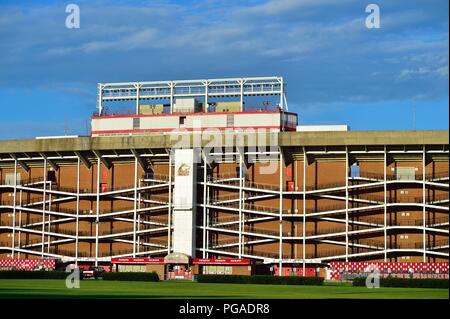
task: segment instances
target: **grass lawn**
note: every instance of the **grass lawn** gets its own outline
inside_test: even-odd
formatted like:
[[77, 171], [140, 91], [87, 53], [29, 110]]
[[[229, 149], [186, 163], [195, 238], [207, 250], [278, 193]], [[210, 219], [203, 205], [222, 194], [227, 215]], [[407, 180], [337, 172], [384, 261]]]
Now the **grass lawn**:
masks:
[[130, 282], [91, 280], [81, 281], [79, 289], [66, 289], [64, 280], [42, 280], [38, 279], [26, 280], [0, 279], [0, 299], [5, 298], [184, 298], [280, 298], [284, 299], [291, 298], [378, 298], [386, 299], [403, 298], [416, 298], [449, 299], [449, 289], [392, 288], [369, 289], [365, 287], [354, 287], [347, 285], [301, 286], [272, 285], [226, 284], [207, 284], [192, 282], [168, 281], [156, 282]]

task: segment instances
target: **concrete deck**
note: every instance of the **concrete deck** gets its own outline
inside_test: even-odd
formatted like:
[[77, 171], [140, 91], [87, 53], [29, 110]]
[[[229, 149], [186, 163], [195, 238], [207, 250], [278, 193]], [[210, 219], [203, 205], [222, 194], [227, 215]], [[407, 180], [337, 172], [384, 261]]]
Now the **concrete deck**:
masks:
[[[177, 146], [214, 146], [222, 143], [222, 146], [233, 145], [241, 146], [270, 145], [285, 147], [318, 146], [353, 146], [360, 145], [365, 146], [388, 145], [449, 145], [449, 130], [425, 130], [423, 131], [359, 131], [337, 132], [291, 132], [255, 134], [254, 133], [236, 134], [188, 134], [181, 135], [155, 134], [136, 136], [96, 137], [58, 138], [14, 140], [0, 140], [0, 154], [15, 153], [26, 153], [64, 151], [114, 150], [126, 149], [165, 149]], [[270, 138], [272, 134], [272, 143], [268, 143]]]

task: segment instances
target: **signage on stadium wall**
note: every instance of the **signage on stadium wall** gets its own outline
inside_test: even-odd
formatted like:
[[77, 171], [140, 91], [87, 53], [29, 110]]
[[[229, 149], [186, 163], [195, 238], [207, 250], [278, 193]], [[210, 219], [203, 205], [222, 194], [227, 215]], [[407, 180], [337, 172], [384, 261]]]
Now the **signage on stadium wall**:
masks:
[[[289, 264], [298, 265], [303, 264], [303, 262], [311, 264], [321, 264], [323, 260], [319, 259], [283, 259], [283, 264]], [[264, 265], [265, 264], [279, 264], [279, 260], [277, 259], [271, 259], [267, 258], [263, 260]]]
[[111, 263], [120, 264], [164, 264], [164, 258], [111, 258]]
[[250, 263], [250, 259], [229, 259], [231, 258], [225, 259], [214, 259], [196, 258], [193, 260], [193, 264], [208, 265], [249, 265]]
[[425, 262], [330, 262], [331, 278], [333, 280], [340, 280], [343, 275], [350, 273], [350, 274], [370, 272], [376, 269], [382, 274], [390, 275], [391, 276], [402, 275], [406, 278], [417, 276], [421, 276], [424, 278], [430, 278], [439, 277], [448, 278], [449, 264], [444, 262], [433, 263]]
[[0, 269], [9, 268], [20, 270], [31, 271], [35, 270], [48, 269], [55, 270], [55, 259], [0, 259]]

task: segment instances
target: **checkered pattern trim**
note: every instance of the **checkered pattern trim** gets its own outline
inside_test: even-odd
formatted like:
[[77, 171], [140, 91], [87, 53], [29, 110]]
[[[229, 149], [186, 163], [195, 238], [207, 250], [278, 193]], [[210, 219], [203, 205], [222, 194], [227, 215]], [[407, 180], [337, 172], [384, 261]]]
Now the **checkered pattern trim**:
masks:
[[361, 272], [378, 270], [382, 273], [402, 273], [407, 274], [411, 273], [416, 274], [425, 273], [448, 274], [449, 270], [449, 263], [438, 263], [416, 262], [330, 262], [331, 274], [331, 280], [340, 280], [341, 274], [343, 272]]
[[6, 268], [13, 267], [18, 270], [22, 270], [31, 271], [35, 269], [40, 266], [45, 268], [54, 269], [55, 269], [55, 260], [53, 259], [0, 259], [0, 268]]

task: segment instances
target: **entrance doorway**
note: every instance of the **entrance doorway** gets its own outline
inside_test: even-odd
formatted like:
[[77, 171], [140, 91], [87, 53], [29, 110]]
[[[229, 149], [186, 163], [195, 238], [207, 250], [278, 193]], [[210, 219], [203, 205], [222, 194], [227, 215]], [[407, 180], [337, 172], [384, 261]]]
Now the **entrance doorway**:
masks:
[[166, 269], [166, 280], [192, 280], [192, 270], [190, 266], [190, 258], [188, 255], [181, 253], [171, 253], [164, 258], [164, 262]]
[[190, 266], [189, 265], [181, 264], [171, 264], [167, 265], [167, 279], [170, 280], [178, 280], [176, 279], [185, 280], [192, 280], [192, 271]]

